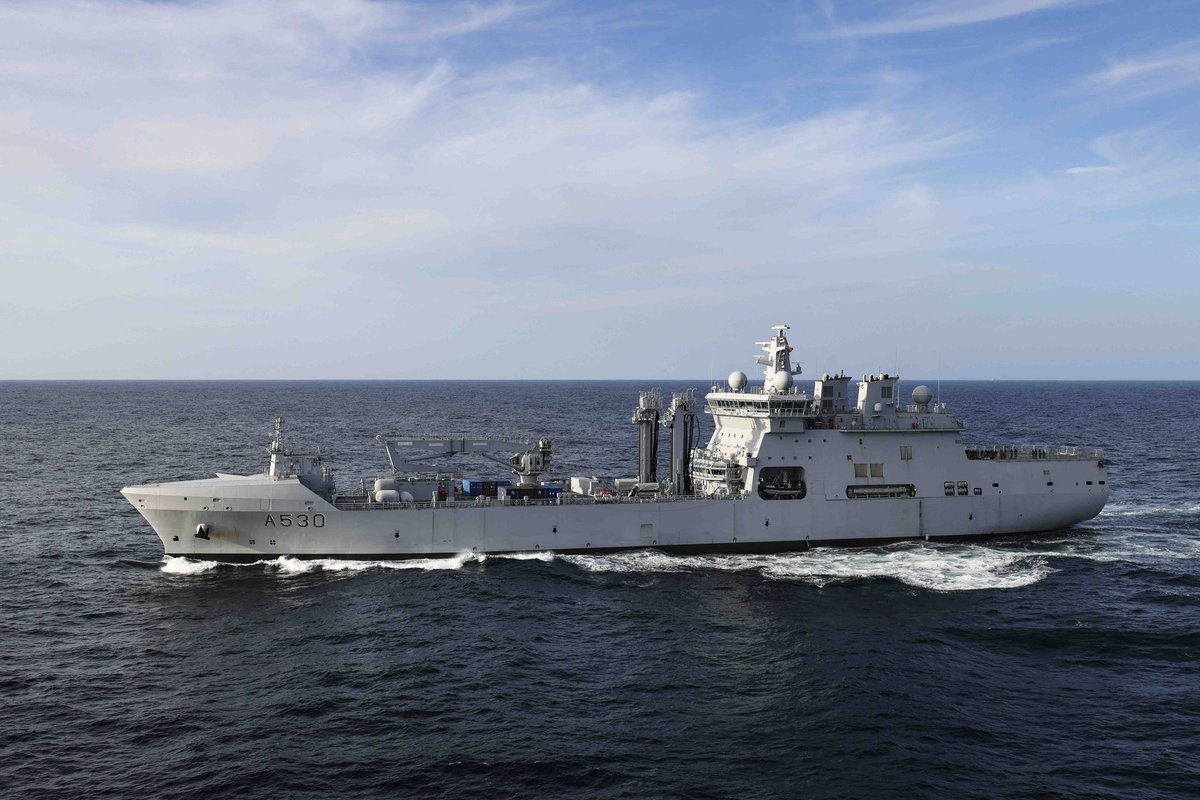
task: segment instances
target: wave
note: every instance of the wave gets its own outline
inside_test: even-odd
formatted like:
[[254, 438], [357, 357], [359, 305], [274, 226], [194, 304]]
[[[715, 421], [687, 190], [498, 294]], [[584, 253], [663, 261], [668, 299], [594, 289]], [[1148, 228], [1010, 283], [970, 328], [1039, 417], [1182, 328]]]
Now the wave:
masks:
[[1170, 516], [1177, 516], [1200, 515], [1200, 503], [1185, 504], [1181, 503], [1151, 504], [1125, 503], [1116, 504], [1110, 503], [1105, 506], [1100, 515], [1101, 518], [1110, 517], [1136, 517], [1157, 515]]
[[500, 554], [491, 554], [486, 557], [490, 558], [494, 558], [514, 560], [533, 560], [547, 562], [555, 560], [556, 556], [554, 552], [550, 551], [526, 551], [522, 552], [515, 552]]
[[1065, 541], [1058, 545], [1061, 549], [1040, 553], [1049, 557], [1071, 557], [1103, 562], [1127, 562], [1144, 565], [1155, 562], [1200, 559], [1200, 538], [1183, 534], [1143, 532], [1139, 531], [1120, 534], [1111, 534], [1095, 540]]
[[185, 557], [164, 556], [163, 563], [161, 569], [163, 573], [175, 575], [196, 575], [208, 572], [220, 566], [220, 562], [196, 560]]
[[482, 562], [486, 557], [468, 553], [463, 553], [449, 558], [389, 560], [302, 559], [289, 556], [261, 560], [244, 564], [197, 560], [184, 557], [164, 556], [161, 572], [176, 575], [196, 575], [206, 573], [218, 568], [238, 569], [252, 567], [287, 576], [306, 574], [316, 571], [344, 573], [380, 569], [403, 570], [434, 570], [457, 569], [472, 561]]
[[796, 553], [768, 555], [675, 556], [656, 551], [635, 551], [602, 555], [572, 555], [558, 557], [589, 572], [624, 572], [757, 571], [767, 579], [796, 580], [819, 586], [865, 579], [894, 579], [915, 587], [937, 591], [956, 591], [1018, 588], [1038, 582], [1052, 571], [1041, 555], [995, 549], [981, 546], [927, 543], [906, 543], [887, 547], [864, 549], [818, 549]]
[[329, 572], [357, 572], [375, 569], [408, 570], [449, 570], [459, 569], [469, 562], [483, 560], [467, 552], [452, 557], [428, 559], [381, 560], [374, 561], [330, 559], [301, 559], [288, 556], [282, 556], [271, 561], [259, 562], [268, 568], [287, 575], [304, 574], [319, 570]]

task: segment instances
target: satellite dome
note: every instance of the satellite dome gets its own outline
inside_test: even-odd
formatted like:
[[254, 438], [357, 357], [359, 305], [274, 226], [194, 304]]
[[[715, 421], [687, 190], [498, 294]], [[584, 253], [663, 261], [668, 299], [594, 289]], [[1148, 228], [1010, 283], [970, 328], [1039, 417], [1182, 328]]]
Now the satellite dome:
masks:
[[912, 398], [915, 403], [920, 406], [924, 406], [931, 402], [933, 394], [929, 387], [925, 385], [919, 385], [912, 390]]
[[740, 391], [746, 386], [747, 380], [747, 376], [742, 371], [734, 371], [729, 375], [728, 379], [729, 387], [735, 391]]
[[793, 378], [791, 374], [787, 372], [776, 372], [772, 380], [773, 385], [777, 391], [784, 392], [791, 388], [793, 384]]

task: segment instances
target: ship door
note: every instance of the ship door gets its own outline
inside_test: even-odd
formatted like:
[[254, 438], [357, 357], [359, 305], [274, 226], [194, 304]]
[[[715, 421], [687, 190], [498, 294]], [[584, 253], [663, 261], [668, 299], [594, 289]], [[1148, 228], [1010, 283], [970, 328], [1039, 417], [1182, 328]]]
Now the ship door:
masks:
[[455, 519], [455, 509], [437, 509], [432, 512], [432, 543], [434, 551], [447, 552], [454, 549]]

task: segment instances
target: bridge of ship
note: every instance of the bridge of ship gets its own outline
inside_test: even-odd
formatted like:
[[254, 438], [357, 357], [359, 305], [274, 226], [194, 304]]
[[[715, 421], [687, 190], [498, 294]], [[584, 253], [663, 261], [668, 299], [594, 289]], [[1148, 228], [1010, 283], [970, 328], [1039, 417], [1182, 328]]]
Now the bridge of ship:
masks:
[[912, 430], [956, 431], [965, 429], [965, 425], [950, 413], [942, 403], [925, 407], [914, 405], [902, 405], [894, 411], [905, 416], [863, 414], [857, 409], [850, 411], [835, 411], [822, 407], [821, 402], [803, 393], [771, 393], [747, 389], [742, 392], [720, 396], [708, 395], [704, 411], [714, 416], [803, 419], [807, 428], [843, 430], [858, 432]]

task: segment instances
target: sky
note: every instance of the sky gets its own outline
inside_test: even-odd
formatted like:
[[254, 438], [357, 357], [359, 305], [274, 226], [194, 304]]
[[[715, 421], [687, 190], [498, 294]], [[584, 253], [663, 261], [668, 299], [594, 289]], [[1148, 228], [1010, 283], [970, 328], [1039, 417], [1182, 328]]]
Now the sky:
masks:
[[1193, 0], [915, 0], [911, 2], [366, 2], [0, 2], [0, 379], [247, 378], [666, 379], [755, 374], [756, 344], [784, 323], [806, 375], [841, 370], [948, 379], [1200, 379], [1200, 10]]

